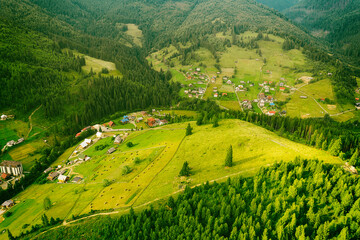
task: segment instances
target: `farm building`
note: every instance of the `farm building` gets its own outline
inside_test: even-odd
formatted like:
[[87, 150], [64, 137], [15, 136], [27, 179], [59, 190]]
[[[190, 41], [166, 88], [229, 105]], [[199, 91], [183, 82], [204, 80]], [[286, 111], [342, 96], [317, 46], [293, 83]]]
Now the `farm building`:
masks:
[[309, 97], [305, 96], [300, 96], [301, 99], [307, 99]]
[[54, 168], [50, 167], [48, 168], [43, 172], [46, 173], [47, 173], [53, 170], [53, 169]]
[[7, 209], [13, 206], [14, 206], [14, 201], [12, 200], [7, 200], [2, 204], [2, 208]]
[[23, 167], [21, 162], [11, 161], [3, 161], [0, 165], [1, 173], [4, 173], [12, 175], [17, 176], [21, 175], [23, 172]]
[[64, 183], [70, 178], [67, 176], [63, 175], [59, 175], [58, 179], [60, 183]]
[[116, 124], [112, 121], [111, 121], [108, 123], [109, 127], [112, 127]]
[[107, 151], [107, 154], [111, 154], [117, 150], [113, 147], [111, 148]]
[[355, 104], [355, 107], [358, 109], [360, 109], [360, 102], [359, 102]]
[[71, 181], [75, 183], [80, 183], [78, 182], [82, 181], [82, 178], [80, 177], [76, 177]]
[[85, 149], [84, 148], [88, 147], [89, 143], [90, 145], [92, 141], [91, 139], [86, 139], [80, 144], [79, 148], [81, 149]]
[[52, 181], [58, 177], [59, 176], [59, 172], [55, 171], [55, 172], [50, 173], [47, 178], [48, 180]]
[[6, 120], [7, 119], [7, 115], [3, 115], [5, 114], [1, 115], [1, 120]]

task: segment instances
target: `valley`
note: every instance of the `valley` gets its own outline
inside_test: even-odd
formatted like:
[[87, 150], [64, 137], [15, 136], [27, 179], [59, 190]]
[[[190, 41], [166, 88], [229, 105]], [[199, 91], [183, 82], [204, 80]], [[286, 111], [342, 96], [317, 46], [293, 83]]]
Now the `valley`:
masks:
[[360, 81], [358, 41], [358, 18], [359, 6], [355, 1], [261, 0], [101, 0], [0, 0], [0, 224], [0, 240], [61, 239], [319, 239], [360, 239], [360, 182], [357, 174], [360, 169]]

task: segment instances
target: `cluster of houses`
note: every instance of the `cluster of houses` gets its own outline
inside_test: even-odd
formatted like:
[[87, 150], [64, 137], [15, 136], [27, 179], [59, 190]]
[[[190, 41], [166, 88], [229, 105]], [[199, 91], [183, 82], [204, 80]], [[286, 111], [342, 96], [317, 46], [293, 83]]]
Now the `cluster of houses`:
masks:
[[193, 84], [189, 84], [189, 89], [184, 90], [184, 92], [189, 98], [193, 98], [193, 97], [197, 98], [202, 97], [205, 93], [205, 89], [201, 87], [197, 88], [193, 88]]
[[187, 80], [191, 80], [198, 79], [206, 81], [208, 80], [206, 75], [202, 73], [201, 74], [201, 70], [200, 68], [196, 68], [194, 72], [193, 69], [189, 69], [189, 72], [185, 72], [187, 73], [185, 75]]
[[165, 119], [161, 120], [157, 118], [153, 118], [151, 117], [147, 119], [147, 124], [149, 127], [153, 127], [160, 126], [168, 124], [168, 121]]
[[248, 91], [248, 88], [254, 87], [254, 84], [253, 83], [249, 81], [245, 82], [246, 81], [241, 81], [238, 83], [240, 83], [239, 85], [235, 87], [235, 91], [238, 92], [243, 92]]

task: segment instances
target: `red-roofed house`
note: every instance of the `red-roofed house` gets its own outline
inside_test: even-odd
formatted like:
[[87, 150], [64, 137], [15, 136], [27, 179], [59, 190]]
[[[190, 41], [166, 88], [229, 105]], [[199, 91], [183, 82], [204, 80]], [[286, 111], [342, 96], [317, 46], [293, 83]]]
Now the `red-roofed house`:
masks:
[[359, 101], [359, 98], [355, 98], [356, 101]]
[[77, 133], [75, 137], [77, 138], [78, 137], [82, 134], [81, 133], [80, 131], [79, 133]]
[[269, 116], [273, 116], [277, 113], [274, 111], [269, 111], [268, 114]]
[[280, 87], [280, 89], [279, 87], [280, 91], [284, 91], [285, 89], [285, 87]]
[[10, 176], [10, 175], [6, 173], [2, 173], [1, 176], [2, 179], [5, 180]]
[[147, 123], [149, 127], [153, 127], [155, 125], [156, 121], [154, 118], [148, 118]]
[[113, 121], [111, 121], [107, 124], [111, 127], [115, 125]]
[[222, 93], [222, 96], [227, 96], [229, 94], [225, 93]]

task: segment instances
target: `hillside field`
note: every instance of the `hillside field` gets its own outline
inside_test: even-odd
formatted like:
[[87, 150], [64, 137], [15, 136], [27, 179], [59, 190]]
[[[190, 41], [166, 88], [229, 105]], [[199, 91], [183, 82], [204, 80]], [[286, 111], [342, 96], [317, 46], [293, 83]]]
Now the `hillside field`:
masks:
[[[284, 139], [269, 131], [249, 123], [238, 120], [223, 120], [218, 128], [214, 128], [210, 125], [198, 126], [191, 122], [194, 128], [193, 135], [185, 137], [185, 128], [188, 123], [173, 124], [158, 128], [132, 132], [123, 144], [113, 145], [111, 138], [102, 139], [84, 152], [92, 158], [86, 162], [67, 167], [67, 173], [72, 180], [74, 176], [83, 176], [83, 181], [77, 184], [71, 182], [64, 184], [53, 183], [49, 182], [41, 185], [34, 184], [14, 198], [17, 204], [12, 209], [13, 215], [0, 223], [0, 229], [9, 228], [13, 234], [18, 235], [22, 230], [23, 224], [33, 224], [41, 222], [41, 216], [44, 212], [49, 217], [71, 220], [73, 215], [79, 215], [88, 213], [92, 210], [107, 211], [111, 209], [119, 210], [143, 205], [156, 199], [160, 199], [184, 189], [186, 185], [193, 186], [208, 181], [225, 181], [228, 176], [251, 176], [263, 166], [267, 166], [280, 161], [291, 161], [297, 156], [310, 159], [317, 158], [328, 163], [341, 164], [341, 159], [331, 156], [326, 152]], [[224, 168], [224, 162], [226, 151], [232, 143], [234, 154], [234, 166], [230, 168]], [[188, 161], [193, 175], [187, 178], [179, 178], [179, 173], [184, 161]], [[43, 211], [43, 199], [49, 197], [53, 205], [49, 211]], [[63, 162], [75, 148], [70, 148], [57, 163]], [[95, 145], [107, 144], [107, 149], [95, 151]], [[114, 145], [117, 149], [112, 155], [106, 154], [106, 150]], [[131, 171], [123, 176], [124, 165], [130, 167]], [[132, 141], [134, 147], [128, 147], [126, 143]], [[109, 181], [109, 185], [104, 184], [105, 179]]]

